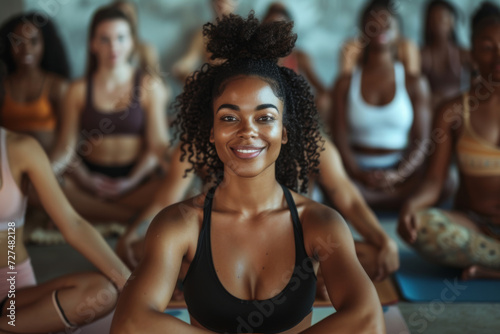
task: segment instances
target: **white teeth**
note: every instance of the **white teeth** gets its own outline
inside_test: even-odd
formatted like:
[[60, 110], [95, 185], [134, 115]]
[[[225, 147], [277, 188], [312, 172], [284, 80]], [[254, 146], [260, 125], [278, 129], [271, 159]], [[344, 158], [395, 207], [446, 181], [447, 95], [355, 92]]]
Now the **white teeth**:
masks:
[[258, 150], [248, 150], [238, 149], [237, 152], [242, 153], [254, 153], [260, 151]]

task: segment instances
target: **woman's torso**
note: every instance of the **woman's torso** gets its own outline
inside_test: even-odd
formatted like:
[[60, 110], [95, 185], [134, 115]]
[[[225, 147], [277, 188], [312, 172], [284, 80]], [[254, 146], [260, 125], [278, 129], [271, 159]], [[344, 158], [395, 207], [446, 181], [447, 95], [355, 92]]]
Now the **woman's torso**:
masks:
[[[469, 95], [465, 94], [462, 100], [462, 121], [456, 132], [455, 148], [460, 175], [460, 185], [456, 201], [457, 208], [463, 211], [472, 211], [488, 219], [496, 224], [500, 224], [500, 115], [498, 111], [500, 103], [486, 103], [477, 105], [469, 102]], [[468, 107], [469, 103], [478, 107], [472, 108]]]
[[[23, 243], [24, 217], [26, 208], [27, 200], [22, 190], [23, 173], [16, 166], [16, 162], [13, 158], [12, 150], [14, 146], [11, 144], [12, 140], [10, 135], [6, 133], [5, 129], [0, 127], [0, 245], [2, 245], [2, 255], [0, 255], [0, 268], [9, 265], [9, 260], [19, 264], [28, 258], [28, 253]], [[8, 255], [14, 255], [14, 258], [8, 258]], [[9, 249], [12, 253], [8, 253]]]
[[355, 152], [378, 155], [401, 151], [408, 145], [410, 130], [412, 126], [414, 117], [412, 103], [406, 88], [406, 84], [404, 68], [401, 63], [395, 62], [393, 73], [372, 71], [364, 71], [359, 68], [355, 69], [351, 78], [347, 104], [347, 118], [350, 131], [351, 146]]
[[432, 106], [435, 107], [442, 101], [457, 95], [461, 91], [468, 89], [470, 80], [469, 72], [465, 63], [466, 61], [462, 55], [466, 52], [451, 44], [438, 50], [428, 46], [424, 47], [421, 52], [422, 64], [422, 72], [428, 79], [432, 94]]
[[[189, 308], [193, 293], [199, 294], [193, 286], [195, 275], [203, 275], [200, 268], [214, 268], [205, 270], [217, 273], [207, 278], [204, 288], [211, 290], [214, 282], [216, 291], [221, 296], [214, 300], [205, 292], [207, 303], [217, 303], [217, 305], [228, 305], [234, 302], [237, 308], [240, 303], [249, 303], [254, 300], [267, 300], [280, 295], [284, 291], [289, 291], [292, 273], [295, 263], [293, 254], [300, 254], [296, 247], [302, 247], [303, 239], [296, 243], [296, 235], [290, 209], [286, 206], [257, 217], [242, 218], [239, 214], [226, 212], [219, 210], [217, 202], [223, 200], [216, 197], [210, 214], [208, 246], [202, 242], [207, 236], [203, 229], [204, 223], [204, 212], [199, 212], [198, 218], [201, 233], [198, 240], [194, 240], [192, 246], [197, 252], [185, 257], [181, 277], [185, 279], [185, 296]], [[284, 333], [297, 333], [311, 325], [311, 314], [307, 314], [289, 330]], [[297, 200], [297, 211], [300, 218], [305, 206], [305, 200], [301, 198]], [[197, 312], [197, 306], [192, 304], [191, 309], [195, 313], [191, 315], [192, 323], [196, 326], [202, 327], [193, 315]], [[240, 323], [250, 325], [249, 320], [243, 315]], [[316, 273], [318, 266], [317, 262], [311, 262]], [[308, 279], [315, 278], [315, 272]], [[253, 328], [254, 332], [259, 332], [258, 328]], [[312, 302], [316, 294], [312, 293]], [[313, 287], [315, 292], [315, 282]]]
[[124, 84], [109, 88], [104, 80], [91, 76], [86, 81], [87, 86], [84, 106], [80, 116], [80, 136], [88, 145], [82, 148], [79, 153], [85, 159], [93, 163], [106, 166], [123, 165], [135, 162], [140, 154], [144, 144], [146, 121], [146, 114], [143, 106], [143, 96], [142, 77], [139, 71], [133, 73], [131, 78]]
[[5, 89], [0, 114], [1, 125], [12, 131], [20, 132], [34, 136], [41, 144], [45, 150], [49, 150], [54, 144], [57, 121], [57, 117], [54, 104], [51, 98], [51, 89], [57, 80], [54, 76], [46, 72], [41, 72], [38, 79], [28, 79], [12, 75], [7, 78], [3, 84]]

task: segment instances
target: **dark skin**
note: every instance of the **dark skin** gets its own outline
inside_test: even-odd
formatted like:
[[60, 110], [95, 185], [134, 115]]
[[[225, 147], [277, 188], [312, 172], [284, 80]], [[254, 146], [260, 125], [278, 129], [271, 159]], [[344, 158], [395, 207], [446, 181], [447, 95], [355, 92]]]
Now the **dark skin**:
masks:
[[[440, 108], [434, 120], [434, 131], [440, 131], [440, 138], [446, 138], [442, 141], [438, 141], [423, 183], [412, 198], [407, 201], [401, 212], [398, 229], [399, 233], [404, 240], [411, 244], [415, 242], [419, 227], [415, 218], [415, 213], [420, 209], [434, 205], [447, 176], [448, 167], [455, 152], [456, 142], [462, 133], [463, 129], [463, 98], [460, 96], [449, 101]], [[485, 26], [473, 39], [472, 58], [479, 70], [482, 77], [491, 79], [493, 89], [488, 91], [485, 85], [480, 83], [472, 87], [469, 92], [470, 99], [478, 101], [477, 107], [470, 110], [470, 124], [474, 132], [484, 144], [500, 150], [500, 116], [498, 109], [500, 102], [500, 92], [498, 84], [500, 80], [500, 23]], [[500, 190], [500, 176], [471, 176], [460, 172], [460, 185], [457, 202], [457, 211], [446, 212], [454, 222], [481, 233], [478, 227], [463, 213], [469, 210], [486, 217], [494, 224], [500, 224], [500, 199], [498, 195]], [[464, 278], [480, 277], [495, 278], [500, 278], [500, 272], [476, 266], [464, 269]]]
[[[311, 179], [310, 194], [315, 183], [317, 183], [333, 205], [354, 227], [361, 235], [364, 240], [355, 244], [356, 253], [361, 264], [369, 276], [374, 281], [380, 281], [384, 279], [399, 267], [398, 249], [394, 241], [382, 229], [376, 217], [365, 202], [355, 185], [351, 181], [346, 174], [339, 154], [333, 143], [327, 139], [324, 146], [324, 150], [320, 152], [319, 174], [317, 179]], [[174, 150], [171, 158], [172, 162], [168, 168], [168, 172], [150, 206], [142, 212], [117, 243], [116, 252], [131, 269], [135, 268], [144, 253], [144, 236], [139, 233], [138, 229], [140, 225], [148, 226], [154, 217], [161, 209], [183, 200], [195, 178], [195, 173], [190, 173], [184, 178], [185, 170], [190, 169], [190, 164], [186, 161], [180, 162], [181, 150], [179, 146]], [[322, 280], [322, 275], [318, 273], [317, 299], [328, 300], [328, 293]], [[178, 300], [183, 298], [181, 290], [175, 290], [173, 299]]]
[[[398, 209], [413, 190], [424, 168], [423, 161], [415, 161], [410, 158], [418, 148], [418, 144], [429, 136], [429, 131], [431, 119], [429, 108], [429, 92], [427, 82], [423, 78], [406, 74], [406, 87], [413, 107], [414, 119], [410, 132], [409, 144], [402, 152], [404, 157], [396, 168], [365, 171], [359, 168], [352, 153], [357, 152], [370, 155], [383, 155], [399, 151], [350, 145], [348, 138], [349, 134], [347, 119], [347, 101], [350, 84], [351, 75], [342, 76], [337, 82], [333, 91], [333, 106], [331, 127], [334, 141], [338, 148], [348, 174], [357, 184], [366, 201], [372, 208], [385, 209]], [[396, 21], [391, 15], [388, 20], [379, 31], [379, 35], [373, 37], [368, 47], [368, 56], [363, 68], [361, 84], [361, 93], [368, 104], [378, 106], [382, 106], [391, 102], [395, 96], [394, 52], [397, 41], [397, 28]], [[400, 173], [404, 170], [410, 173]]]
[[[31, 24], [20, 24], [11, 32], [15, 38], [16, 44], [11, 44], [11, 52], [17, 68], [7, 77], [3, 83], [6, 89], [6, 93], [15, 101], [21, 103], [29, 103], [38, 99], [43, 91], [47, 92], [50, 103], [57, 119], [60, 120], [62, 111], [62, 105], [67, 86], [66, 80], [56, 74], [45, 71], [40, 66], [44, 51], [44, 42], [42, 32]], [[55, 143], [60, 124], [58, 121], [56, 131], [42, 130], [35, 129], [26, 133], [35, 137], [40, 143], [46, 152], [50, 151]]]
[[429, 77], [429, 82], [432, 88], [432, 103], [433, 111], [442, 102], [460, 92], [461, 82], [456, 80], [451, 81], [446, 78], [450, 76], [450, 71], [453, 71], [455, 76], [459, 76], [464, 67], [469, 68], [470, 57], [468, 51], [459, 47], [450, 37], [452, 33], [455, 22], [453, 14], [445, 7], [440, 5], [435, 5], [429, 13], [429, 26], [427, 27], [432, 33], [433, 38], [431, 43], [424, 46], [421, 51], [422, 69], [423, 74]]
[[[224, 180], [216, 190], [213, 204], [211, 234], [214, 263], [219, 280], [232, 295], [242, 299], [266, 299], [272, 297], [286, 285], [281, 275], [293, 266], [294, 241], [289, 212], [275, 174], [275, 162], [283, 144], [288, 140], [286, 130], [283, 126], [283, 105], [266, 82], [256, 77], [243, 77], [232, 78], [220, 96], [214, 99], [214, 125], [211, 138], [224, 165]], [[167, 207], [153, 220], [146, 237], [145, 255], [120, 297], [110, 333], [158, 333], [171, 332], [194, 333], [211, 333], [191, 319], [192, 326], [163, 312], [171, 298], [178, 276], [185, 277], [180, 267], [184, 263], [190, 264], [194, 257], [203, 217], [203, 205], [204, 195]], [[311, 327], [311, 315], [307, 316], [295, 327], [284, 333], [322, 333], [336, 331], [348, 333], [370, 330], [380, 334], [385, 330], [381, 310], [375, 290], [356, 257], [352, 238], [343, 219], [332, 209], [293, 193], [304, 232], [304, 244], [308, 255], [312, 257], [315, 271], [321, 267], [329, 293], [337, 312]], [[326, 257], [318, 242], [328, 237], [340, 245]], [[344, 275], [337, 275], [340, 267]], [[356, 321], [361, 315], [365, 321]]]

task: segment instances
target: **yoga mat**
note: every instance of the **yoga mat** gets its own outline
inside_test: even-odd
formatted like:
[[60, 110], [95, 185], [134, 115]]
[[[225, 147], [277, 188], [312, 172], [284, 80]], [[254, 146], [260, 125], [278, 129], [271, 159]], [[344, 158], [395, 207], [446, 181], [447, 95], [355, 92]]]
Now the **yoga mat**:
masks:
[[417, 253], [408, 251], [400, 252], [400, 259], [401, 267], [395, 275], [396, 281], [403, 297], [409, 301], [420, 302], [438, 301], [443, 303], [462, 302], [500, 302], [500, 281], [496, 280], [488, 280], [480, 279], [464, 281], [460, 280], [462, 271], [461, 269], [448, 268], [443, 266], [432, 263], [420, 257]]
[[[403, 318], [399, 309], [396, 305], [389, 306], [383, 307], [384, 311], [384, 318], [386, 325], [386, 334], [411, 334]], [[335, 308], [331, 307], [316, 307], [313, 309], [312, 324], [316, 323], [335, 312]], [[186, 308], [181, 308], [179, 309], [169, 309], [164, 312], [169, 314], [189, 323], [189, 314]]]

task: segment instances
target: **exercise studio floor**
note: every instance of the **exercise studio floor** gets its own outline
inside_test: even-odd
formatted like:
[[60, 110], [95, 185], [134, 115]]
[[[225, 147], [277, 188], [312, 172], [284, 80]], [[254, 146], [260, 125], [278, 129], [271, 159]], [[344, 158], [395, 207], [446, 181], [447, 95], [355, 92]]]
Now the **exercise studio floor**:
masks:
[[[451, 302], [446, 304], [429, 302], [421, 303], [407, 302], [401, 297], [398, 306], [411, 334], [449, 334], [464, 333], [477, 334], [481, 333], [494, 334], [500, 333], [500, 303], [465, 303]], [[38, 281], [43, 282], [64, 274], [88, 270], [92, 270], [93, 266], [70, 246], [65, 245], [45, 246], [30, 245], [28, 248]], [[396, 221], [394, 217], [381, 217], [384, 228], [389, 234], [397, 240], [402, 252], [409, 249], [397, 238], [395, 233]], [[317, 316], [329, 313], [328, 309], [316, 310]], [[114, 246], [117, 238], [107, 238], [110, 245]], [[407, 334], [406, 331], [393, 334]]]

